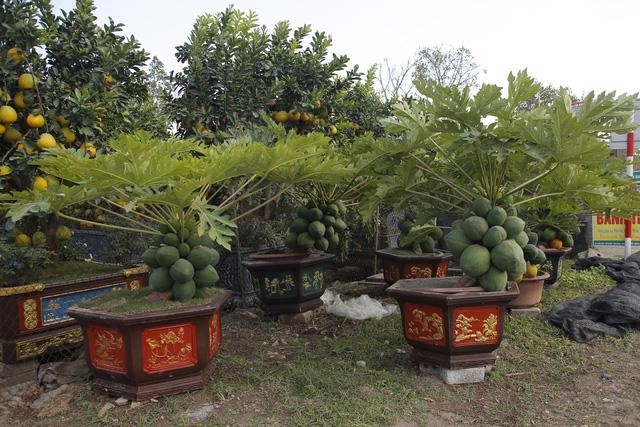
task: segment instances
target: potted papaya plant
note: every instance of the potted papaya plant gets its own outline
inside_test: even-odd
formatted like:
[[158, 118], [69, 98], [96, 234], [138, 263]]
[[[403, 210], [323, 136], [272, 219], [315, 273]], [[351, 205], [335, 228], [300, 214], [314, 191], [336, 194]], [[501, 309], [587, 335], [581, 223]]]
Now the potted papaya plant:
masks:
[[[485, 365], [495, 361], [495, 350], [500, 344], [505, 309], [519, 294], [518, 283], [543, 257], [518, 214], [518, 208], [561, 199], [579, 200], [596, 205], [616, 202], [617, 192], [630, 184], [630, 180], [615, 172], [608, 148], [601, 140], [601, 132], [623, 132], [633, 126], [630, 121], [635, 96], [608, 94], [588, 95], [581, 114], [577, 115], [571, 110], [568, 96], [564, 93], [550, 105], [528, 110], [521, 108], [524, 102], [540, 91], [541, 87], [524, 70], [515, 75], [510, 74], [506, 97], [502, 96], [502, 89], [494, 85], [483, 84], [473, 96], [469, 88], [445, 87], [433, 82], [416, 82], [417, 91], [423, 96], [418, 103], [394, 105], [394, 116], [384, 122], [390, 137], [360, 142], [362, 155], [387, 159], [386, 173], [371, 180], [372, 191], [360, 206], [364, 215], [369, 215], [382, 204], [395, 205], [410, 201], [421, 204], [420, 210], [435, 217], [444, 213], [457, 213], [461, 218], [445, 238], [446, 245], [460, 264], [464, 274], [462, 278], [400, 280], [386, 291], [400, 301], [405, 338], [413, 345], [412, 359], [450, 369]], [[639, 208], [640, 197], [631, 194], [629, 204]]]
[[444, 234], [441, 228], [435, 225], [435, 220], [431, 220], [422, 225], [415, 225], [416, 216], [412, 211], [407, 211], [403, 220], [399, 222], [400, 235], [398, 237], [398, 247], [378, 250], [377, 254], [382, 258], [384, 279], [389, 286], [401, 279], [443, 277], [447, 276], [449, 262], [452, 258], [451, 253], [440, 250], [436, 247]]
[[[240, 212], [239, 204], [274, 182], [280, 183], [283, 191], [315, 174], [323, 175], [324, 155], [328, 146], [328, 138], [315, 134], [288, 137], [268, 147], [248, 139], [232, 140], [214, 147], [206, 147], [194, 141], [161, 140], [142, 132], [123, 136], [109, 142], [110, 152], [90, 161], [67, 149], [55, 150], [37, 162], [40, 168], [65, 183], [50, 191], [20, 191], [0, 196], [10, 218], [17, 220], [30, 213], [50, 212], [67, 221], [82, 221], [69, 213], [69, 208], [90, 201], [104, 212], [106, 221], [95, 226], [151, 235], [155, 244], [143, 253], [143, 259], [151, 270], [148, 288], [123, 293], [117, 291], [91, 299], [69, 309], [68, 313], [79, 321], [87, 348], [86, 358], [95, 378], [94, 389], [138, 400], [199, 388], [205, 384], [205, 370], [219, 349], [221, 337], [221, 308], [230, 295], [229, 291], [214, 287], [218, 277], [215, 266], [219, 257], [215, 247], [228, 248], [234, 235], [235, 222], [249, 211]], [[111, 217], [129, 221], [129, 225], [114, 225], [107, 220]], [[257, 209], [280, 195], [274, 195], [251, 209]]]

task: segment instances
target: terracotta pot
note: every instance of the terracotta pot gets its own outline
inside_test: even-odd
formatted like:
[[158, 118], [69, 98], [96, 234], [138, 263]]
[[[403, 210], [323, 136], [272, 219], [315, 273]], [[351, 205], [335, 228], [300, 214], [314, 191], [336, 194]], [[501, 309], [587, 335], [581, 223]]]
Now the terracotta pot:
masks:
[[524, 277], [522, 281], [518, 283], [520, 293], [518, 297], [509, 303], [509, 307], [516, 308], [525, 308], [532, 307], [538, 304], [541, 300], [545, 282], [545, 280], [549, 278], [549, 273], [539, 271], [536, 277]]
[[411, 358], [417, 362], [452, 369], [468, 368], [493, 364], [496, 359], [496, 350], [501, 343], [503, 331], [504, 314], [507, 304], [519, 295], [518, 285], [514, 282], [509, 282], [505, 291], [487, 292], [478, 286], [468, 287], [458, 287], [459, 277], [449, 278], [400, 280], [386, 290], [387, 294], [397, 299], [400, 305], [404, 335], [409, 344], [413, 347]]
[[76, 321], [67, 314], [68, 308], [80, 302], [116, 289], [136, 289], [147, 285], [148, 277], [148, 267], [125, 268], [117, 272], [43, 284], [36, 283], [13, 287], [0, 287], [0, 361], [6, 363], [15, 363], [35, 358], [55, 349], [79, 345], [82, 341], [82, 332]]
[[76, 307], [69, 308], [69, 314], [78, 320], [81, 325], [87, 347], [86, 356], [88, 364], [95, 377], [93, 388], [99, 391], [134, 400], [144, 400], [159, 396], [203, 388], [206, 381], [205, 369], [217, 353], [221, 339], [221, 306], [231, 295], [231, 291], [221, 290], [210, 303], [201, 305], [168, 310], [131, 314], [112, 313]]
[[562, 275], [563, 269], [563, 260], [571, 251], [573, 247], [566, 247], [559, 249], [555, 249], [544, 246], [538, 246], [544, 252], [547, 259], [551, 264], [551, 270], [549, 273], [549, 277], [545, 281], [545, 285], [550, 286], [555, 285]]
[[241, 262], [251, 273], [256, 291], [259, 295], [263, 311], [276, 314], [281, 313], [299, 313], [314, 309], [322, 305], [320, 298], [325, 289], [324, 276], [325, 266], [327, 262], [334, 258], [334, 255], [322, 253], [290, 253], [282, 251], [272, 250], [250, 255], [248, 259]]
[[380, 250], [376, 252], [382, 259], [383, 263], [384, 279], [390, 285], [402, 279], [407, 279], [445, 277], [447, 276], [449, 261], [454, 257], [451, 253], [443, 251], [437, 251], [431, 254], [417, 254], [409, 250], [396, 248]]

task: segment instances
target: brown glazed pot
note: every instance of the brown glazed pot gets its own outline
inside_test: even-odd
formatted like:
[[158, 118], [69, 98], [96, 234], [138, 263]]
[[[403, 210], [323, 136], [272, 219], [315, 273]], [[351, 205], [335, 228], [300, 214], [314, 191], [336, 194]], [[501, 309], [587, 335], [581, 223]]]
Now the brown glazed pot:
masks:
[[144, 400], [159, 396], [200, 389], [206, 382], [205, 370], [218, 351], [221, 339], [221, 307], [232, 294], [227, 290], [220, 290], [209, 304], [167, 310], [133, 314], [123, 314], [73, 307], [68, 311], [81, 325], [87, 348], [86, 355], [87, 362], [95, 377], [93, 386], [95, 390], [134, 400]]
[[416, 362], [443, 367], [449, 369], [457, 369], [489, 365], [495, 363], [496, 351], [502, 340], [505, 307], [520, 294], [516, 282], [509, 282], [505, 291], [487, 292], [478, 286], [466, 287], [458, 287], [460, 277], [449, 278], [400, 280], [386, 290], [387, 294], [395, 298], [400, 305], [404, 335], [409, 344], [413, 347], [411, 358]]
[[563, 269], [563, 261], [566, 256], [572, 251], [572, 247], [566, 247], [558, 249], [550, 248], [543, 246], [538, 247], [544, 252], [547, 259], [551, 264], [551, 269], [549, 277], [545, 281], [545, 285], [550, 286], [555, 285], [562, 275]]
[[549, 273], [539, 271], [536, 277], [524, 277], [523, 280], [518, 283], [520, 293], [518, 297], [509, 303], [509, 308], [528, 308], [537, 305], [541, 300], [544, 288], [545, 280], [549, 278]]
[[241, 262], [251, 273], [256, 291], [260, 296], [262, 310], [268, 313], [276, 314], [283, 313], [302, 313], [316, 308], [322, 305], [321, 297], [325, 289], [324, 278], [325, 266], [335, 255], [320, 253], [291, 253], [273, 250], [250, 255], [248, 259]]
[[144, 266], [129, 268], [124, 268], [117, 272], [44, 284], [36, 283], [13, 287], [0, 287], [0, 362], [15, 363], [35, 358], [55, 349], [79, 345], [82, 341], [82, 332], [76, 321], [67, 314], [68, 308], [80, 302], [113, 290], [122, 289], [135, 289], [146, 286], [148, 281], [148, 268]]
[[387, 284], [391, 285], [401, 279], [406, 279], [446, 277], [448, 269], [449, 261], [454, 257], [451, 253], [443, 251], [437, 251], [431, 254], [418, 254], [409, 250], [397, 248], [378, 250], [376, 254], [382, 258], [383, 266], [384, 278]]

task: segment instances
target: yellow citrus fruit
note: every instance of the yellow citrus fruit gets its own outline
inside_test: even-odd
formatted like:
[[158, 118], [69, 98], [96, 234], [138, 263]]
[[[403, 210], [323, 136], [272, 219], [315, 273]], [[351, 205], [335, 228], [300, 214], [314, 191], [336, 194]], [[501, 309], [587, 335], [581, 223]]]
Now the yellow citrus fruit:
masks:
[[104, 78], [105, 82], [107, 85], [111, 85], [115, 83], [115, 79], [114, 78], [111, 74], [107, 73]]
[[34, 150], [33, 148], [27, 148], [26, 151], [26, 153], [30, 155], [31, 154], [33, 154]]
[[14, 103], [15, 106], [19, 108], [26, 108], [26, 104], [24, 98], [24, 94], [22, 91], [18, 91], [20, 92], [17, 92], [13, 99]]
[[91, 146], [92, 147], [88, 147], [87, 152], [89, 153], [89, 157], [91, 158], [95, 158], [97, 153], [97, 151], [95, 147]]
[[61, 128], [61, 132], [66, 142], [70, 144], [75, 142], [76, 140], [76, 136], [74, 132], [70, 129], [66, 127]]
[[47, 150], [45, 149], [55, 148], [57, 145], [55, 138], [50, 134], [48, 133], [45, 133], [41, 134], [36, 143], [37, 147], [41, 150]]
[[551, 241], [549, 245], [552, 248], [557, 249], [561, 249], [563, 246], [562, 240], [558, 239], [555, 239]]
[[0, 177], [5, 176], [6, 176], [12, 173], [12, 169], [9, 166], [3, 165], [1, 166], [0, 167]]
[[28, 89], [32, 89], [34, 88], [36, 84], [36, 80], [34, 76], [32, 74], [28, 73], [24, 73], [19, 76], [18, 83], [19, 88], [23, 90]]
[[298, 111], [289, 113], [288, 118], [289, 121], [299, 121], [301, 116], [300, 112], [296, 112]]
[[304, 112], [301, 115], [301, 120], [306, 122], [306, 121], [310, 120], [310, 115], [308, 113]]
[[13, 123], [17, 121], [17, 112], [12, 107], [7, 105], [4, 105], [0, 107], [0, 121], [4, 123]]
[[286, 122], [288, 120], [289, 114], [285, 111], [281, 110], [281, 111], [274, 112], [272, 115], [273, 119], [277, 122], [282, 123]]
[[16, 62], [21, 62], [25, 60], [26, 59], [22, 52], [22, 50], [16, 47], [13, 47], [7, 51], [7, 55], [8, 59], [9, 59]]
[[27, 117], [26, 122], [29, 127], [34, 128], [42, 128], [45, 124], [45, 119], [43, 115], [37, 115], [29, 114]]
[[10, 126], [8, 126], [4, 134], [4, 140], [10, 143], [14, 143], [16, 142], [22, 138], [22, 133], [15, 128]]
[[336, 126], [332, 125], [329, 128], [330, 133], [331, 135], [335, 135], [337, 134], [337, 130]]
[[197, 131], [202, 133], [206, 128], [206, 125], [204, 123], [200, 122], [199, 122], [197, 123], [196, 123], [195, 127]]
[[4, 124], [0, 124], [0, 135], [2, 135], [6, 132], [7, 128]]
[[81, 151], [86, 153], [87, 152], [89, 148], [93, 147], [93, 144], [90, 142], [88, 141], [82, 144], [81, 143], [80, 149]]
[[69, 240], [72, 236], [73, 232], [67, 227], [63, 225], [61, 225], [57, 227], [56, 232], [56, 239], [62, 241]]
[[538, 269], [537, 265], [533, 264], [529, 264], [527, 267], [527, 269], [525, 275], [527, 277], [536, 277], [538, 273]]
[[56, 117], [56, 121], [63, 127], [68, 127], [70, 124], [70, 120], [69, 120], [63, 115], [59, 115]]
[[35, 231], [31, 237], [31, 240], [34, 246], [42, 246], [46, 245], [47, 241], [46, 234], [41, 231]]
[[19, 143], [17, 146], [17, 149], [20, 150], [25, 150], [25, 145], [23, 143]]
[[48, 184], [46, 179], [40, 176], [39, 176], [35, 178], [33, 185], [33, 189], [36, 190], [44, 190], [48, 188]]
[[16, 235], [15, 240], [15, 245], [19, 247], [26, 247], [31, 245], [31, 238], [27, 235], [23, 233], [20, 233]]
[[317, 126], [317, 124], [318, 126], [320, 122], [318, 118], [314, 118], [313, 120], [313, 124]]

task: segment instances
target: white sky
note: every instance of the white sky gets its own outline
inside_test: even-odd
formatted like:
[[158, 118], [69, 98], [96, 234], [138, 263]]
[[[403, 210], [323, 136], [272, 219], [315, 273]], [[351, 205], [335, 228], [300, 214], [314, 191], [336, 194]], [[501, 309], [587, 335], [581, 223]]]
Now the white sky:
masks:
[[[636, 92], [640, 90], [640, 30], [640, 0], [470, 0], [374, 1], [324, 0], [320, 2], [237, 0], [233, 4], [239, 9], [257, 11], [262, 24], [270, 28], [280, 20], [289, 20], [294, 28], [305, 23], [332, 36], [335, 53], [347, 55], [364, 70], [387, 57], [392, 64], [404, 63], [420, 46], [449, 45], [456, 47], [462, 45], [470, 49], [479, 65], [487, 71], [481, 80], [505, 86], [507, 73], [527, 67], [530, 74], [545, 84], [569, 86], [577, 95], [592, 90], [601, 91]], [[215, 13], [227, 7], [230, 2], [209, 0], [96, 0], [96, 13], [102, 23], [109, 16], [125, 25], [125, 33], [134, 35], [152, 56], [158, 56], [169, 70], [180, 68], [174, 57], [175, 47], [185, 42], [197, 16], [206, 13]], [[73, 8], [74, 0], [53, 0], [54, 6], [67, 10]]]

